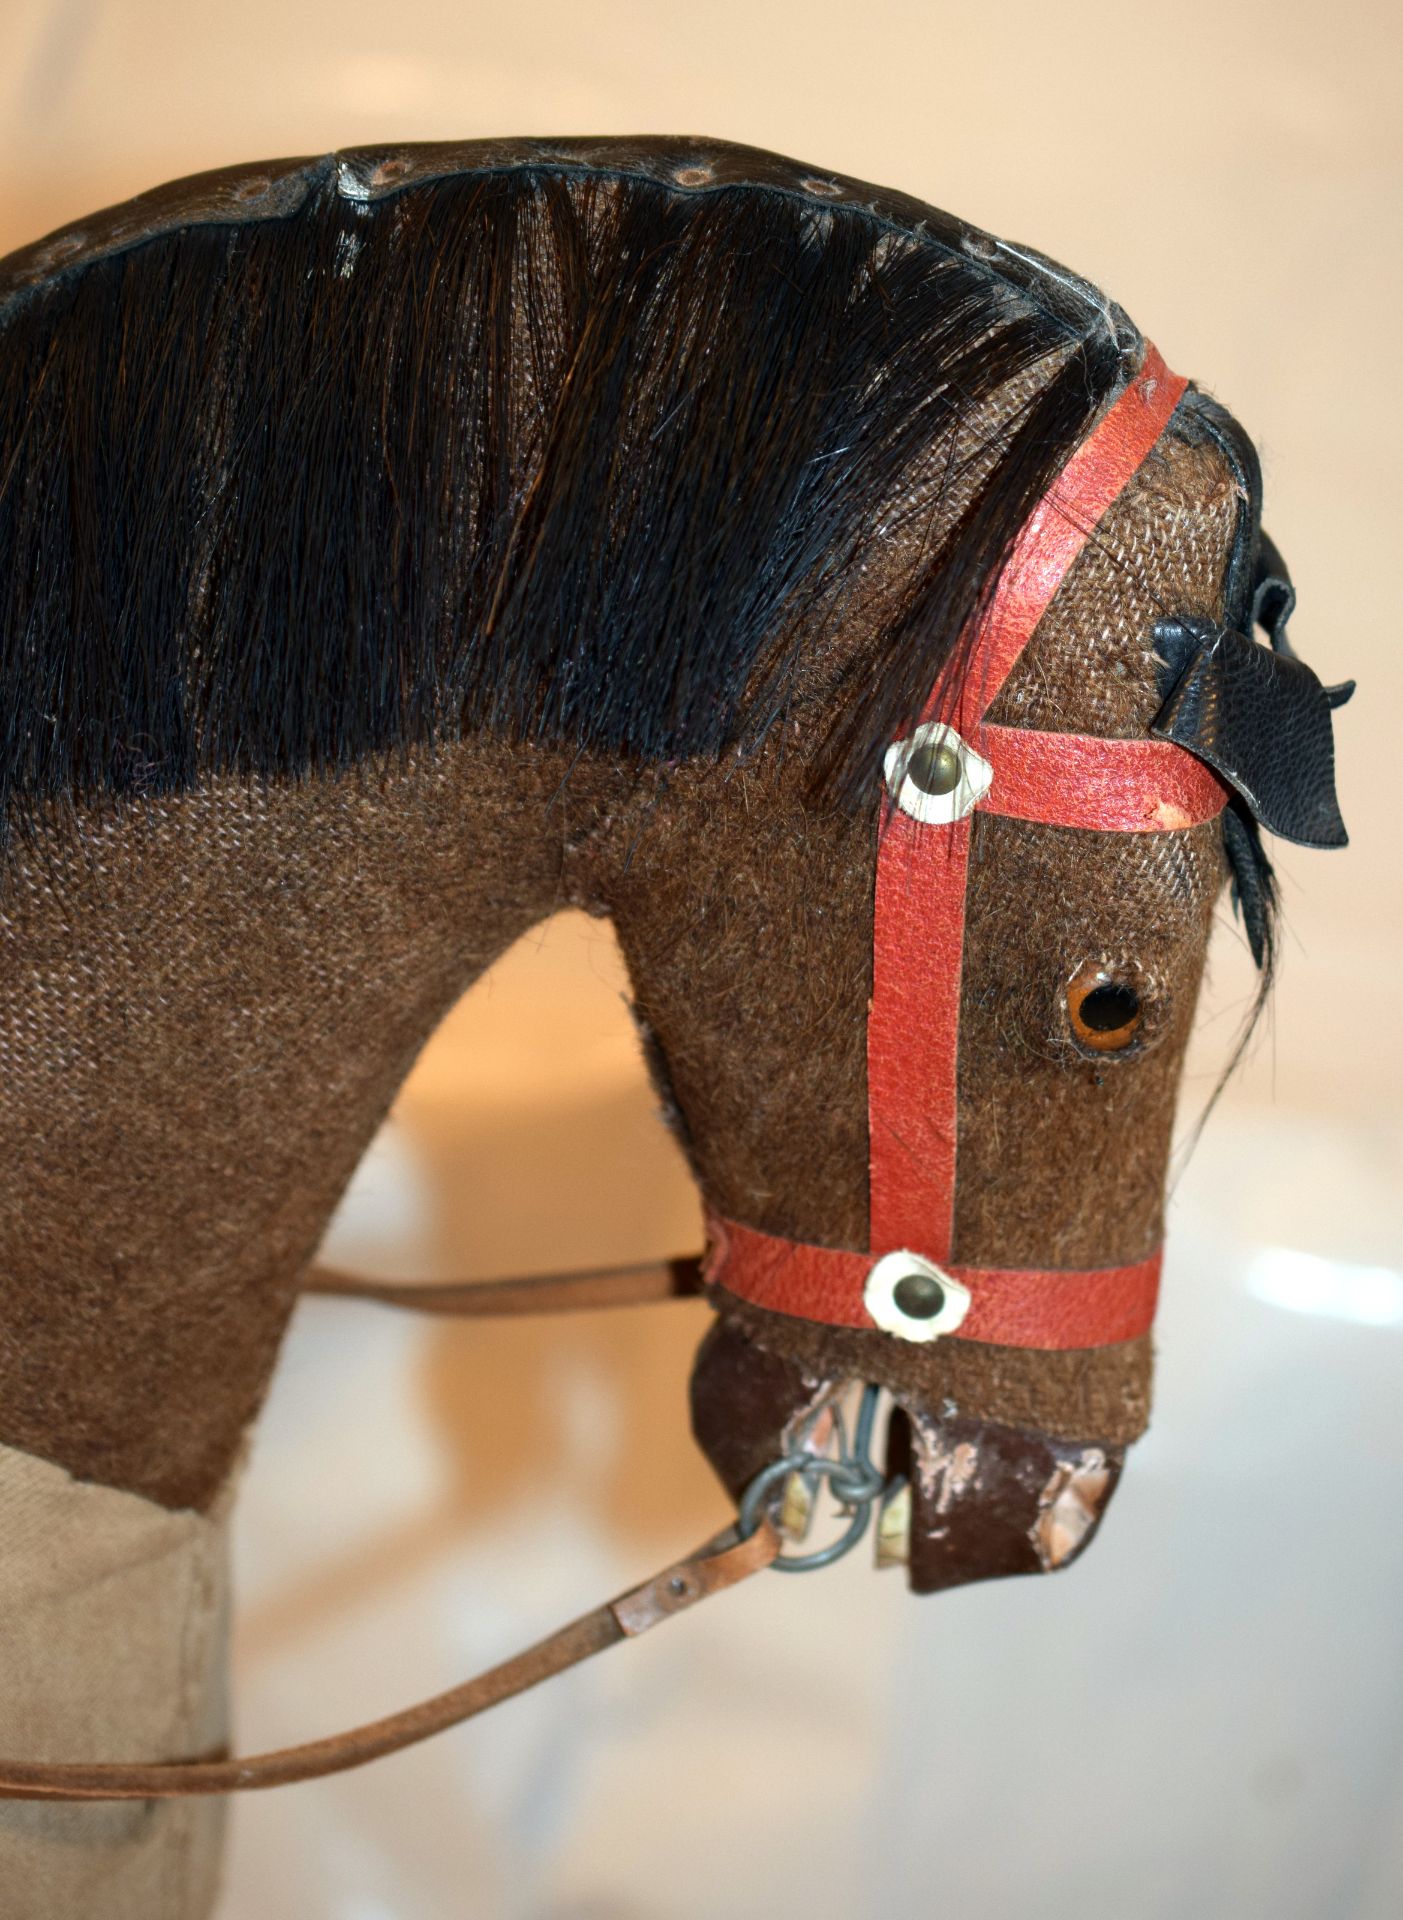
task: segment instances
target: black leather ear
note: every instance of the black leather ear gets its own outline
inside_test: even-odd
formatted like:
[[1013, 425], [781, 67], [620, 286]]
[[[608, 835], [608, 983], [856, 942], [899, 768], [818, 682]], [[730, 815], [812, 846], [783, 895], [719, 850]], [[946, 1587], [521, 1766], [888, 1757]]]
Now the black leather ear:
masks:
[[1251, 602], [1250, 617], [1244, 624], [1249, 637], [1260, 626], [1268, 633], [1273, 649], [1289, 658], [1296, 657], [1288, 637], [1287, 625], [1296, 605], [1296, 594], [1283, 558], [1265, 529], [1259, 529]]
[[1160, 621], [1154, 629], [1156, 650], [1172, 677], [1172, 686], [1149, 732], [1183, 747], [1207, 763], [1240, 794], [1253, 818], [1272, 833], [1310, 847], [1343, 847], [1348, 841], [1335, 794], [1331, 709], [1349, 697], [1354, 683], [1327, 690], [1311, 669], [1288, 652], [1257, 643], [1245, 634], [1194, 618]]

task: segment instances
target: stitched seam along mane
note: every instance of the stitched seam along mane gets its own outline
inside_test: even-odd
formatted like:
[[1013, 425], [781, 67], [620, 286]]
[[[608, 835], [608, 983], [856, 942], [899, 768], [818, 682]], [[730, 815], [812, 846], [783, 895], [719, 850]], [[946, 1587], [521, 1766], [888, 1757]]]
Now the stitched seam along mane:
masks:
[[[887, 740], [923, 706], [1026, 515], [1127, 371], [1108, 308], [1082, 330], [977, 260], [869, 212], [750, 184], [685, 195], [635, 173], [535, 164], [442, 177], [371, 202], [345, 197], [328, 177], [280, 219], [191, 226], [59, 271], [11, 302], [0, 330], [0, 809], [22, 823], [50, 797], [179, 791], [216, 771], [295, 776], [474, 731], [658, 761], [757, 750], [789, 714], [814, 636], [832, 630], [885, 537], [939, 514], [938, 493], [907, 501], [912, 472], [960, 433], [984, 476], [884, 604], [880, 667], [834, 702], [819, 781], [837, 799], [862, 791]], [[1012, 381], [1019, 403], [989, 404]]]

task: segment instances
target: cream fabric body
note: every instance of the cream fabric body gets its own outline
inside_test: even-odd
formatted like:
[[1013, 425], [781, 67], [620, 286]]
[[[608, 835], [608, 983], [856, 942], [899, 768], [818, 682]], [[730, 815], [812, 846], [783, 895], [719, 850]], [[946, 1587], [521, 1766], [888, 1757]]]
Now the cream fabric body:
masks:
[[[29, 1454], [0, 1445], [0, 1750], [6, 1757], [47, 1760], [150, 1760], [204, 1755], [228, 1741], [226, 1662], [229, 1598], [226, 1489], [210, 1513], [173, 1512], [128, 1492], [76, 1481], [63, 1469]], [[0, 1801], [0, 1913], [7, 1920], [206, 1920], [216, 1894], [224, 1802], [216, 1800], [71, 1805]]]

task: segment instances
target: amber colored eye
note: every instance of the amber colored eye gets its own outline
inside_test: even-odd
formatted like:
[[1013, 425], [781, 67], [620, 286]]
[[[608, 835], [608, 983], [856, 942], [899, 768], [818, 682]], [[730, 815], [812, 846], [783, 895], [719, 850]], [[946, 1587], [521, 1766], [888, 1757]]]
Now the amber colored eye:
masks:
[[1144, 1016], [1139, 993], [1133, 983], [1100, 967], [1090, 966], [1082, 969], [1069, 984], [1067, 991], [1068, 1015], [1074, 1036], [1082, 1047], [1099, 1052], [1112, 1052], [1124, 1049], [1134, 1040]]

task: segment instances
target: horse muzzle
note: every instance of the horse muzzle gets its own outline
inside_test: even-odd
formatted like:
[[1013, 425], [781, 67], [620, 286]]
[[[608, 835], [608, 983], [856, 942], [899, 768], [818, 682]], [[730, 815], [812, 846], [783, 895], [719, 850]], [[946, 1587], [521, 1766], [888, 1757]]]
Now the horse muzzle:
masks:
[[[1073, 1441], [1025, 1428], [934, 1412], [916, 1403], [898, 1402], [890, 1422], [884, 1469], [872, 1469], [866, 1459], [873, 1396], [869, 1392], [850, 1441], [838, 1407], [844, 1384], [810, 1377], [796, 1363], [761, 1347], [723, 1319], [718, 1321], [702, 1344], [692, 1376], [692, 1427], [701, 1448], [749, 1520], [766, 1511], [789, 1531], [806, 1520], [818, 1482], [825, 1478], [841, 1504], [855, 1510], [842, 1540], [856, 1543], [869, 1509], [874, 1515], [878, 1566], [905, 1565], [911, 1590], [924, 1593], [1011, 1575], [1058, 1571], [1089, 1546], [1120, 1477], [1125, 1452], [1119, 1447]], [[800, 1552], [780, 1565], [821, 1565], [838, 1554], [822, 1548]]]

